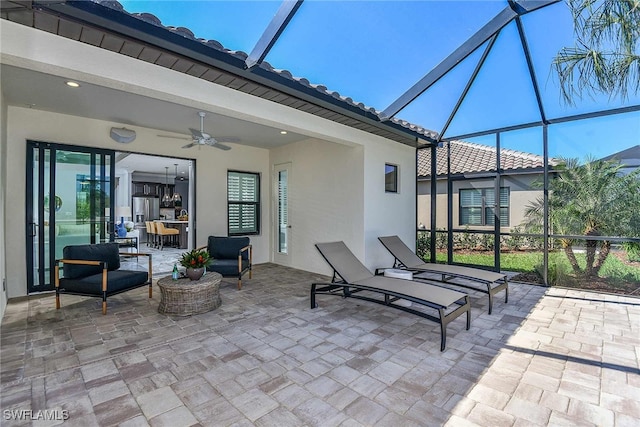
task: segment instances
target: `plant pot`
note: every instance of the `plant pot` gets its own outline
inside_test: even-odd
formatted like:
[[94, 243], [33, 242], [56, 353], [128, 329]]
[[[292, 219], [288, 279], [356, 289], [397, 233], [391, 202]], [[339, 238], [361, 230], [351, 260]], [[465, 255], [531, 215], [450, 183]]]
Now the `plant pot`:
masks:
[[186, 268], [186, 274], [188, 278], [193, 281], [199, 280], [204, 274], [205, 270], [202, 266], [202, 268]]

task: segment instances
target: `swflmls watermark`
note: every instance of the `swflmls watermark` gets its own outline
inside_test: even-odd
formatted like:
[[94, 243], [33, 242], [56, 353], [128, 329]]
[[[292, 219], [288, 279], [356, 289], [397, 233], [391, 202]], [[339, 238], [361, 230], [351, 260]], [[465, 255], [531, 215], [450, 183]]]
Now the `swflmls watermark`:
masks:
[[69, 419], [69, 414], [68, 410], [59, 409], [47, 410], [28, 410], [20, 409], [10, 410], [3, 410], [3, 416], [4, 420], [36, 420], [59, 421], [63, 421]]

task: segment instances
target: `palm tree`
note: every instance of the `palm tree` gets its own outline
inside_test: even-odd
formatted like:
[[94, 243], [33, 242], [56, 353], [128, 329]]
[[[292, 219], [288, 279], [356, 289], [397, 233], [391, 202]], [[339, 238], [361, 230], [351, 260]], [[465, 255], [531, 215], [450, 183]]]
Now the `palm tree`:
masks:
[[603, 93], [612, 97], [619, 96], [626, 100], [631, 93], [636, 94], [640, 91], [640, 56], [638, 50], [638, 41], [640, 37], [640, 0], [566, 0], [573, 16], [577, 45], [562, 48], [553, 61], [553, 66], [559, 78], [563, 99], [571, 105], [576, 98], [580, 99], [584, 93], [591, 95]]
[[[550, 183], [549, 208], [549, 218], [554, 234], [573, 236], [579, 235], [586, 236], [586, 266], [584, 272], [580, 267], [573, 251], [575, 239], [571, 238], [560, 239], [561, 244], [576, 275], [597, 276], [611, 250], [611, 240], [601, 240], [589, 239], [588, 236], [630, 236], [639, 234], [639, 230], [633, 230], [640, 203], [640, 171], [625, 175], [619, 173], [622, 166], [619, 162], [596, 160], [588, 157], [582, 166], [577, 159], [563, 159], [561, 165], [556, 169], [557, 175]], [[527, 207], [526, 211], [528, 228], [536, 227], [540, 228], [542, 216], [542, 200], [538, 200]]]

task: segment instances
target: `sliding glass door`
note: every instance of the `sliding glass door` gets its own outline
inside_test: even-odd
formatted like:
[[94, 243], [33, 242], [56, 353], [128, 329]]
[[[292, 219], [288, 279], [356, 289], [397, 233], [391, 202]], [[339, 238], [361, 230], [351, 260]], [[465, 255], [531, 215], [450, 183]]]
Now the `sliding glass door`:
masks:
[[54, 286], [54, 261], [62, 257], [63, 248], [68, 245], [96, 243], [112, 240], [110, 212], [113, 212], [115, 183], [112, 178], [115, 173], [115, 152], [110, 150], [93, 149], [30, 141], [27, 150], [27, 189], [31, 190], [26, 199], [27, 273], [28, 293], [52, 290]]

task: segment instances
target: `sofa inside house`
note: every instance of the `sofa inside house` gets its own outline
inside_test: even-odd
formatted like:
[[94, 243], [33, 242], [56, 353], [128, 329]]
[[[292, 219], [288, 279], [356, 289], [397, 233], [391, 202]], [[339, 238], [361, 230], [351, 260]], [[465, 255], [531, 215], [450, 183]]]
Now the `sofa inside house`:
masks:
[[[78, 224], [75, 221], [71, 223], [60, 222], [55, 224], [55, 234], [56, 248], [55, 259], [59, 259], [63, 257], [63, 247], [74, 245], [90, 244], [90, 223]], [[134, 223], [129, 221], [125, 221], [125, 226], [132, 231], [128, 231], [126, 237], [131, 238], [135, 237], [138, 239], [137, 243], [136, 252], [139, 250], [139, 230], [134, 229]], [[45, 227], [45, 232], [49, 233], [49, 226]]]

